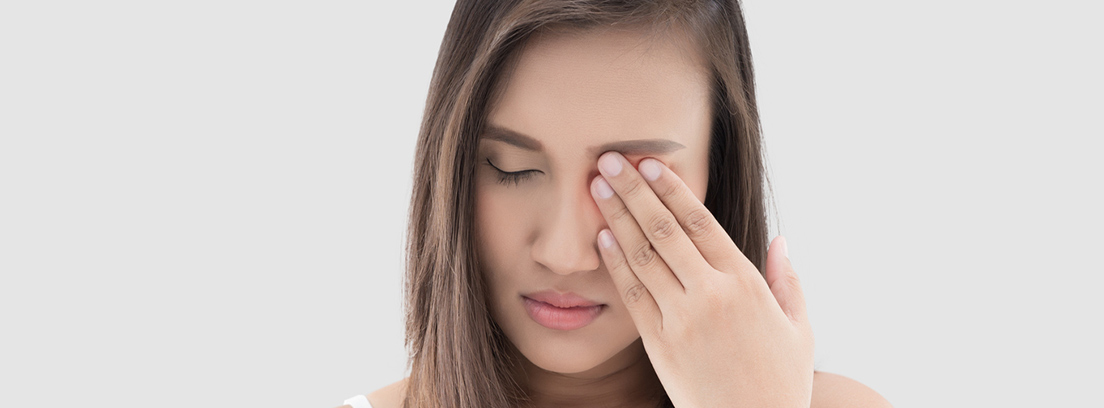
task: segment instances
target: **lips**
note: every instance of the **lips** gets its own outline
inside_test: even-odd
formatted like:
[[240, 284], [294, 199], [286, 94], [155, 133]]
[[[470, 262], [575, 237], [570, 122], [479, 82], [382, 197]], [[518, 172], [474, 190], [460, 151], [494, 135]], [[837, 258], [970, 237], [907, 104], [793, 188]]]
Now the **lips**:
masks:
[[607, 306], [587, 299], [573, 293], [561, 294], [550, 291], [544, 291], [526, 295], [522, 295], [522, 299], [528, 314], [533, 320], [544, 327], [556, 330], [574, 330], [587, 326], [601, 314]]
[[598, 306], [603, 303], [592, 301], [574, 293], [569, 292], [564, 294], [549, 290], [528, 294], [523, 296], [533, 300], [545, 303], [560, 308], [583, 307]]

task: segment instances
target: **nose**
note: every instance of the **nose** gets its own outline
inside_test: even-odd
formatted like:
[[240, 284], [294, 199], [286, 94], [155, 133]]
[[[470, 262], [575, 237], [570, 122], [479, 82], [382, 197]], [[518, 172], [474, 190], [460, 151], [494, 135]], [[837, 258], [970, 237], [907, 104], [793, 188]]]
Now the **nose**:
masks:
[[600, 257], [596, 241], [598, 232], [604, 224], [604, 218], [590, 194], [589, 180], [560, 188], [554, 199], [548, 200], [543, 219], [540, 223], [540, 229], [532, 248], [532, 258], [556, 274], [562, 275], [597, 270], [600, 264]]

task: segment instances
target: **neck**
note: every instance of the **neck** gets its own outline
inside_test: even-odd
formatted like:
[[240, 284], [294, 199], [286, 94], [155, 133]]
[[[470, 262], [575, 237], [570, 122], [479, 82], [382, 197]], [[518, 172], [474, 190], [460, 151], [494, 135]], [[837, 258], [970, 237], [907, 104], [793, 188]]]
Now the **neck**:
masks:
[[662, 387], [639, 338], [634, 343], [608, 360], [593, 368], [583, 372], [568, 374], [557, 373], [541, 369], [522, 356], [520, 357], [523, 373], [517, 377], [521, 386], [526, 392], [532, 408], [551, 407], [573, 407], [577, 408], [621, 406], [642, 407], [652, 407], [657, 406], [662, 396]]

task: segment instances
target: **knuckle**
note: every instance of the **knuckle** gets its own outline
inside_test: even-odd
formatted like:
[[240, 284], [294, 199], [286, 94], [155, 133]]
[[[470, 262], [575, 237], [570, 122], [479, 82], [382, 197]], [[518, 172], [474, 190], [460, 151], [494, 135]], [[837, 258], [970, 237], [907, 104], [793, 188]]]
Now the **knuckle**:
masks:
[[635, 281], [629, 285], [624, 291], [624, 300], [627, 305], [633, 305], [639, 303], [647, 292], [646, 288], [640, 281]]
[[[722, 289], [722, 285], [704, 285], [701, 289], [702, 293], [701, 298], [708, 304], [715, 306], [726, 298], [726, 292]], [[717, 307], [712, 307], [707, 310], [714, 311], [718, 309]]]
[[651, 264], [655, 261], [656, 253], [650, 244], [646, 242], [642, 243], [643, 244], [636, 245], [629, 256], [630, 261], [633, 265], [640, 266], [646, 266]]
[[668, 181], [659, 186], [656, 191], [658, 196], [665, 197], [675, 197], [679, 196], [682, 192], [682, 186], [678, 183]]
[[676, 222], [669, 216], [658, 216], [652, 219], [649, 229], [652, 237], [658, 241], [665, 241], [670, 239], [678, 233], [679, 228]]
[[790, 293], [797, 293], [801, 290], [801, 286], [799, 278], [794, 273], [790, 273], [785, 277], [783, 282], [790, 291]]
[[733, 277], [740, 286], [741, 287], [749, 287], [763, 283], [767, 283], [765, 276], [762, 272], [755, 272], [751, 273], [735, 273]]
[[686, 217], [685, 228], [689, 236], [696, 239], [707, 238], [713, 229], [714, 218], [707, 208], [698, 208], [691, 211]]
[[610, 272], [624, 270], [630, 270], [626, 273], [632, 273], [630, 269], [631, 269], [626, 260], [623, 256], [612, 256], [607, 262], [607, 267]]
[[622, 188], [622, 190], [619, 195], [626, 197], [637, 197], [641, 193], [644, 183], [640, 180], [628, 180]]
[[622, 205], [613, 211], [610, 215], [610, 221], [617, 224], [633, 221], [633, 217], [630, 210], [626, 206]]

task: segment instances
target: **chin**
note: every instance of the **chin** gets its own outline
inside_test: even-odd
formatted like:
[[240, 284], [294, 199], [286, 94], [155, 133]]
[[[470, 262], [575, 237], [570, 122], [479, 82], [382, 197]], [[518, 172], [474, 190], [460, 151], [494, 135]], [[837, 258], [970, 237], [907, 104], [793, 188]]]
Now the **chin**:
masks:
[[522, 353], [526, 358], [536, 366], [544, 370], [551, 372], [565, 374], [572, 374], [586, 372], [596, 367], [610, 358], [617, 353], [598, 353], [598, 350], [593, 349], [589, 350], [576, 350], [573, 352], [563, 352], [553, 348], [542, 348], [538, 345], [538, 350], [531, 354]]
[[588, 333], [592, 336], [577, 335], [573, 336], [560, 336], [537, 333], [527, 333], [518, 339], [510, 338], [510, 340], [522, 355], [535, 366], [550, 372], [565, 374], [573, 374], [586, 372], [594, 369], [609, 361], [629, 347], [639, 336], [616, 336], [611, 333]]

